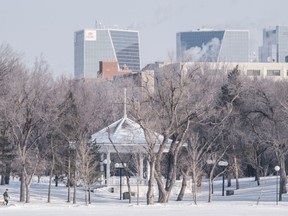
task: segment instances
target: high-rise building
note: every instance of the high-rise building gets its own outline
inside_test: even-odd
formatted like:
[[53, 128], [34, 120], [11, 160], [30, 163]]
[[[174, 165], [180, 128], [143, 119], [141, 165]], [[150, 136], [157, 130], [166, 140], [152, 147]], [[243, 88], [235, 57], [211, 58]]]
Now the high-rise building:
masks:
[[200, 30], [185, 32], [180, 32], [176, 34], [177, 62], [184, 62], [188, 61], [193, 62], [199, 61], [200, 62], [248, 62], [249, 48], [248, 49], [249, 39], [249, 30], [221, 30], [199, 29]]
[[138, 31], [125, 30], [109, 29], [100, 29], [96, 28], [94, 29], [86, 29], [75, 32], [74, 37], [74, 76], [77, 78], [97, 78], [99, 71], [99, 61], [114, 61], [118, 62], [118, 68], [127, 67], [134, 72], [139, 72], [140, 70], [139, 33]]
[[264, 29], [263, 32], [263, 46], [259, 47], [259, 61], [262, 62], [277, 62], [281, 63], [288, 62], [288, 26], [276, 26], [275, 30], [270, 28], [268, 29]]

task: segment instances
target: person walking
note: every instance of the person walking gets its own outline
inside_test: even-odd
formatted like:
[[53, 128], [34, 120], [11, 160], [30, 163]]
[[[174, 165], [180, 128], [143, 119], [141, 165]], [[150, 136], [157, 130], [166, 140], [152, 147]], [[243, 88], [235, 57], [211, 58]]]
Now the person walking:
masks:
[[6, 202], [6, 206], [8, 204], [8, 200], [10, 197], [8, 194], [8, 190], [7, 188], [3, 194], [4, 200]]

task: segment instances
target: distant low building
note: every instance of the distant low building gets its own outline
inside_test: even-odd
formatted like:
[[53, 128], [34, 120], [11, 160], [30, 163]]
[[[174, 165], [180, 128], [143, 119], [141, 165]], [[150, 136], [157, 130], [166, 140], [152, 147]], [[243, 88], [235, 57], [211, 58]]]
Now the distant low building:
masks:
[[132, 69], [131, 71], [125, 63], [122, 68], [120, 68], [118, 67], [118, 63], [114, 61], [104, 62], [106, 61], [100, 61], [99, 64], [99, 69], [98, 78], [108, 80], [113, 80], [115, 76], [120, 76], [125, 74], [132, 73]]
[[216, 63], [210, 62], [184, 62], [180, 63], [162, 62], [155, 62], [157, 63], [147, 65], [144, 69], [146, 68], [155, 72], [163, 70], [181, 70], [179, 69], [187, 70], [192, 67], [197, 68], [203, 72], [208, 72], [212, 74], [217, 71], [221, 71], [227, 73], [231, 71], [238, 65], [238, 67], [241, 71], [243, 75], [256, 78], [264, 78], [276, 80], [284, 79], [288, 79], [288, 63], [278, 63], [272, 62], [268, 63], [250, 62], [244, 62], [240, 63], [234, 62], [220, 62]]

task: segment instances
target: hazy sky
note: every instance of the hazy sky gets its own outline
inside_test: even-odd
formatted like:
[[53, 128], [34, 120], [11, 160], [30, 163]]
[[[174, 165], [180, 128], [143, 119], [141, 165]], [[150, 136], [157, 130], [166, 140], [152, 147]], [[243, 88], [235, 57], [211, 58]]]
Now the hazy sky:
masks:
[[16, 51], [24, 54], [27, 64], [32, 64], [36, 58], [42, 54], [50, 65], [52, 72], [56, 75], [64, 74], [72, 76], [74, 64], [73, 44], [74, 40], [74, 32], [85, 28], [94, 27], [96, 20], [107, 28], [119, 28], [139, 30], [140, 34], [141, 68], [151, 62], [169, 60], [168, 53], [176, 53], [176, 32], [194, 30], [200, 28], [229, 29], [237, 29], [250, 30], [250, 50], [257, 52], [257, 48], [262, 42], [262, 29], [279, 25], [288, 25], [287, 12], [288, 0], [168, 0], [0, 0], [0, 43], [9, 43]]

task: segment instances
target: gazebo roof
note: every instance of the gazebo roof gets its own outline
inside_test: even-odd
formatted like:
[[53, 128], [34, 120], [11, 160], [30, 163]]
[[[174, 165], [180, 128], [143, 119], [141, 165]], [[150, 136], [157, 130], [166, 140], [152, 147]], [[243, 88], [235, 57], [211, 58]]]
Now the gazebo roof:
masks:
[[124, 117], [92, 135], [92, 140], [96, 142], [98, 144], [112, 144], [111, 141], [116, 145], [123, 144], [146, 144], [146, 140], [145, 138], [143, 129], [141, 128], [139, 124], [124, 116]]
[[[124, 91], [124, 117], [99, 131], [93, 134], [91, 138], [93, 142], [94, 142], [100, 146], [100, 152], [105, 152], [109, 151], [111, 152], [115, 152], [115, 146], [119, 152], [130, 152], [135, 150], [145, 152], [148, 146], [145, 137], [144, 131], [139, 124], [132, 120], [127, 117], [126, 110], [126, 88]], [[163, 136], [154, 132], [155, 136], [154, 137], [155, 140], [151, 140], [156, 144], [155, 147], [156, 147], [155, 152], [159, 146], [159, 140], [163, 140]], [[172, 142], [169, 138], [168, 145]], [[166, 152], [168, 149], [166, 146]]]
[[[101, 130], [93, 134], [91, 138], [96, 144], [100, 145], [100, 152], [106, 151], [108, 150], [112, 152], [115, 152], [114, 145], [119, 152], [125, 152], [135, 150], [136, 148], [141, 150], [141, 151], [145, 150], [148, 146], [145, 138], [144, 131], [139, 124], [134, 121], [130, 119], [124, 114], [124, 117]], [[157, 135], [158, 139], [162, 140], [164, 136], [155, 133], [155, 140], [156, 146], [159, 146], [159, 142], [157, 142]], [[171, 143], [170, 139], [167, 143]]]

